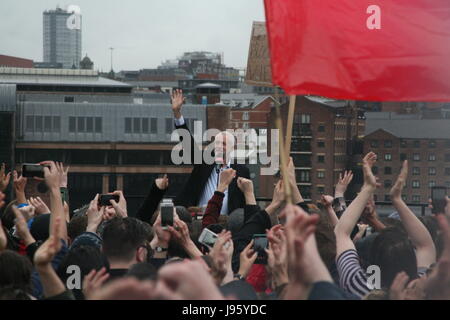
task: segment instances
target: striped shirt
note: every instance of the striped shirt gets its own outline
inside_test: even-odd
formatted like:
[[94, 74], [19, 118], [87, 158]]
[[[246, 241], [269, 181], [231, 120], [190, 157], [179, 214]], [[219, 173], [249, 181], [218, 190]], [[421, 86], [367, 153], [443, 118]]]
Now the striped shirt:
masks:
[[351, 249], [346, 251], [345, 251], [338, 257], [337, 262], [337, 267], [339, 275], [340, 287], [349, 292], [361, 298], [371, 291], [367, 284], [367, 276], [360, 264], [359, 257], [355, 249]]

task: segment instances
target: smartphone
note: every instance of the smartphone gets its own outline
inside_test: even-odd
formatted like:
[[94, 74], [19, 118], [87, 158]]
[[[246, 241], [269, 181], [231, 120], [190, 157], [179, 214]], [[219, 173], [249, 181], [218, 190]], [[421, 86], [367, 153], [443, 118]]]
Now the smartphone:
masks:
[[437, 186], [431, 188], [431, 192], [432, 204], [433, 208], [432, 209], [432, 213], [435, 214], [444, 213], [447, 202], [446, 199], [447, 191], [446, 187], [441, 187]]
[[163, 203], [162, 201], [160, 208], [161, 214], [161, 225], [163, 229], [167, 229], [169, 225], [170, 226], [173, 226], [174, 217], [173, 213], [174, 209], [174, 205], [172, 201], [172, 199], [163, 199]]
[[101, 196], [100, 194], [98, 201], [100, 206], [111, 206], [110, 200], [114, 200], [119, 203], [120, 197], [119, 195], [109, 194], [102, 194]]
[[266, 234], [254, 234], [252, 238], [253, 238], [254, 244], [253, 243], [253, 248], [257, 253], [257, 257], [255, 261], [255, 264], [267, 264], [267, 254], [265, 250], [266, 249], [268, 248], [268, 242]]
[[210, 249], [213, 247], [218, 237], [216, 233], [213, 232], [207, 228], [204, 228], [198, 239], [199, 243], [203, 244], [204, 245]]
[[23, 164], [22, 165], [22, 176], [25, 177], [35, 177], [44, 178], [44, 168], [45, 166], [38, 164], [25, 163]]

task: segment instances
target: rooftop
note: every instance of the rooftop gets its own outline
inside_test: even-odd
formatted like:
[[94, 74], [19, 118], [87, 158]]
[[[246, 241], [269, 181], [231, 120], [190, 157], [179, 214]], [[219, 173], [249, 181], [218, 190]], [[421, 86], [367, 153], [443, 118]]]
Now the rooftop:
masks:
[[450, 119], [376, 119], [366, 118], [365, 135], [368, 135], [380, 129], [390, 133], [395, 136], [400, 138], [423, 139], [450, 139]]

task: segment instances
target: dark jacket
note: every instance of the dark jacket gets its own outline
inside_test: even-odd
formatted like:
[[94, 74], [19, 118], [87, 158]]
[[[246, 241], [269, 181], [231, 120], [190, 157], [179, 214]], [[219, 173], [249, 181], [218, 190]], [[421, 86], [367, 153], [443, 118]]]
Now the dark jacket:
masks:
[[[205, 186], [215, 166], [214, 164], [206, 164], [201, 156], [202, 162], [201, 164], [195, 164], [192, 172], [185, 186], [175, 200], [175, 205], [185, 206], [183, 207], [197, 206]], [[237, 186], [237, 179], [234, 179], [229, 186], [228, 191], [228, 215], [234, 210], [238, 208], [243, 208], [245, 204], [245, 199], [243, 194]], [[236, 172], [236, 177], [242, 177], [250, 179], [249, 169], [245, 165], [237, 164], [232, 164], [231, 166]], [[192, 134], [190, 134], [191, 144], [191, 163], [194, 163], [194, 154], [202, 151], [197, 147]], [[190, 132], [186, 124], [180, 126], [176, 126], [176, 129], [184, 129]], [[182, 137], [180, 134], [180, 139], [182, 142]]]

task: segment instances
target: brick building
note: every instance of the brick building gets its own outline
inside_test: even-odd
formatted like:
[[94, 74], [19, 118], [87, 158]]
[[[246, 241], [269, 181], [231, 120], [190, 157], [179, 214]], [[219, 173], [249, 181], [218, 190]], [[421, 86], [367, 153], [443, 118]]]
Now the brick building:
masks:
[[33, 68], [33, 60], [16, 57], [11, 56], [3, 55], [0, 54], [0, 67], [6, 67], [27, 68]]
[[374, 170], [383, 185], [376, 191], [375, 196], [378, 201], [390, 201], [389, 192], [392, 185], [395, 181], [400, 170], [402, 161], [407, 159], [409, 163], [409, 173], [403, 197], [407, 203], [427, 203], [431, 186], [446, 186], [450, 189], [450, 120], [440, 119], [433, 120], [425, 119], [411, 119], [398, 117], [381, 119], [380, 114], [367, 113], [366, 132], [364, 140], [364, 152], [373, 151], [378, 155], [378, 160]]

